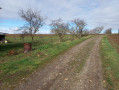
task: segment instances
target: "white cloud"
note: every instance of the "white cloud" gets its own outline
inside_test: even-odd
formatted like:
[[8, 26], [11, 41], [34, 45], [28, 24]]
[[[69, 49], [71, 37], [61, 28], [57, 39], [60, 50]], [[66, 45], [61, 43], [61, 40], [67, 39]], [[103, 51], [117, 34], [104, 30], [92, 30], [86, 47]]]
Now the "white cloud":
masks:
[[36, 34], [50, 34], [50, 30], [41, 30]]
[[[99, 25], [104, 25], [105, 28], [113, 27], [111, 28], [115, 29], [119, 28], [119, 0], [0, 0], [0, 6], [4, 9], [0, 10], [0, 18], [5, 19], [19, 19], [18, 15], [17, 14], [18, 10], [21, 8], [25, 9], [30, 8], [41, 10], [42, 15], [49, 17], [49, 20], [58, 18], [59, 17], [63, 18], [63, 20], [68, 21], [75, 18], [80, 17], [86, 20], [88, 24], [89, 27], [93, 28]], [[47, 34], [47, 29], [46, 32]], [[44, 30], [43, 32], [45, 32]]]
[[8, 28], [0, 28], [0, 32], [8, 33], [8, 31], [10, 35], [11, 34], [13, 33], [13, 30]]
[[[18, 30], [18, 27], [13, 27], [15, 28], [0, 28], [0, 32], [11, 34], [20, 34], [22, 32]], [[42, 28], [35, 34], [50, 34], [51, 33], [50, 30], [49, 30], [46, 28]]]

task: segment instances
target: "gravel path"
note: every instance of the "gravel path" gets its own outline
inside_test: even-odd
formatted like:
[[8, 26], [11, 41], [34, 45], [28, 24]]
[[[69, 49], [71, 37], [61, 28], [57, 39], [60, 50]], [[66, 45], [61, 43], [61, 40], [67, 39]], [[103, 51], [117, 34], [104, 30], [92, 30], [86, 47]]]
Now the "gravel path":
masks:
[[53, 62], [48, 64], [46, 67], [41, 70], [39, 70], [32, 74], [33, 75], [29, 77], [24, 80], [24, 82], [19, 85], [15, 90], [104, 90], [102, 84], [103, 77], [102, 76], [102, 71], [100, 58], [99, 51], [99, 44], [102, 37], [103, 36], [98, 36], [91, 38], [75, 46], [69, 50], [62, 54], [57, 57], [55, 61], [54, 59]]
[[101, 37], [99, 37], [96, 41], [91, 51], [90, 55], [87, 60], [86, 63], [86, 64], [78, 77], [80, 78], [79, 81], [80, 82], [75, 82], [75, 88], [74, 86], [72, 90], [104, 90], [104, 88], [102, 84], [103, 84], [102, 81], [103, 83], [102, 70], [100, 56], [99, 52], [99, 48]]

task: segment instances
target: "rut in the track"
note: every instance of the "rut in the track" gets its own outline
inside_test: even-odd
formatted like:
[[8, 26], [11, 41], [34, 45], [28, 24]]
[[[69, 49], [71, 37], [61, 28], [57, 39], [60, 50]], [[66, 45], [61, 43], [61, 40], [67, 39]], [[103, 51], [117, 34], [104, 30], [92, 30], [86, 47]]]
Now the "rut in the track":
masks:
[[[39, 70], [31, 76], [26, 79], [25, 80], [25, 81], [18, 86], [15, 90], [103, 90], [102, 81], [102, 71], [100, 58], [99, 51], [99, 44], [102, 36], [98, 36], [91, 38], [75, 46], [61, 55], [60, 55], [55, 59], [57, 60], [53, 60], [53, 62], [47, 65], [44, 69], [40, 70]], [[81, 67], [83, 67], [83, 68], [81, 71]]]
[[86, 64], [83, 69], [80, 73], [79, 77], [78, 75], [79, 79], [79, 82], [75, 82], [74, 85], [75, 83], [75, 87], [72, 88], [72, 90], [104, 90], [103, 83], [102, 84], [103, 80], [102, 73], [101, 61], [100, 57], [99, 48], [101, 37], [99, 37], [96, 41], [91, 51], [90, 55], [87, 60], [86, 63]]

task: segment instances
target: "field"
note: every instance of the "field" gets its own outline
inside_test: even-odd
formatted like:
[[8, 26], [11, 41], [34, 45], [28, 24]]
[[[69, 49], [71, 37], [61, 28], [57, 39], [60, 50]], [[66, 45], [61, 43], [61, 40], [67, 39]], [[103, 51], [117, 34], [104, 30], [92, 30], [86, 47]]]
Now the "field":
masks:
[[[0, 47], [0, 48], [2, 52], [0, 56], [0, 57], [4, 56], [2, 57], [6, 56], [6, 53], [14, 49], [19, 52], [20, 51], [18, 50], [23, 51], [23, 44], [25, 43], [23, 42], [28, 43], [32, 43], [31, 37], [25, 37], [24, 40], [24, 42], [23, 41], [23, 40], [20, 36], [19, 38], [19, 35], [15, 36], [17, 35], [7, 35], [6, 40], [10, 41], [9, 42], [7, 45], [5, 44]], [[47, 35], [49, 36], [44, 35], [46, 36], [41, 35], [43, 36], [38, 37], [40, 36], [36, 37], [38, 36], [34, 37], [34, 41], [35, 40], [33, 45], [32, 46], [33, 49], [38, 48], [37, 46], [41, 45], [44, 46], [44, 44], [59, 43], [59, 39], [58, 36], [51, 36]], [[66, 41], [70, 40], [70, 35], [69, 37], [68, 35], [64, 37], [64, 41]]]
[[119, 88], [119, 35], [111, 35], [107, 36], [104, 36], [101, 42], [101, 44], [100, 49], [102, 58], [102, 62], [104, 73], [104, 79], [105, 79], [104, 83], [107, 89], [108, 87], [108, 90], [118, 90]]
[[[80, 39], [76, 39], [72, 41], [71, 40], [70, 41], [71, 37], [70, 35], [66, 35], [64, 38], [64, 42], [59, 42], [59, 40], [58, 36], [49, 36], [35, 37], [34, 39], [35, 41], [33, 45], [32, 46], [32, 51], [28, 53], [23, 53], [23, 40], [19, 37], [6, 37], [6, 39], [11, 43], [5, 44], [1, 44], [0, 47], [0, 85], [8, 85], [8, 86], [12, 85], [12, 88], [14, 84], [15, 85], [22, 79], [33, 72], [35, 70], [38, 68], [42, 68], [45, 64], [49, 62], [58, 55], [62, 53], [73, 46], [93, 36], [87, 36], [83, 37]], [[24, 42], [27, 42], [31, 43], [31, 39], [30, 37], [26, 37]], [[8, 55], [8, 54], [12, 49], [15, 53], [16, 51], [16, 55]]]
[[116, 49], [119, 54], [119, 35], [110, 35], [109, 34], [108, 39], [113, 46], [115, 49], [116, 47]]

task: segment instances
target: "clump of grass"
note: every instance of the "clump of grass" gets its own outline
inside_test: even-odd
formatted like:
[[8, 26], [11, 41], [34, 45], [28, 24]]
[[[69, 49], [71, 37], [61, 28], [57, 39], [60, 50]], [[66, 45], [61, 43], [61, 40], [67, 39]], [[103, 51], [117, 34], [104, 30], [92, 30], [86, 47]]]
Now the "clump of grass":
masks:
[[118, 90], [119, 88], [119, 55], [116, 50], [110, 43], [107, 38], [107, 36], [104, 36], [101, 42], [101, 49], [102, 63], [104, 71], [104, 77], [106, 81], [106, 83], [105, 84], [108, 89], [109, 90]]

